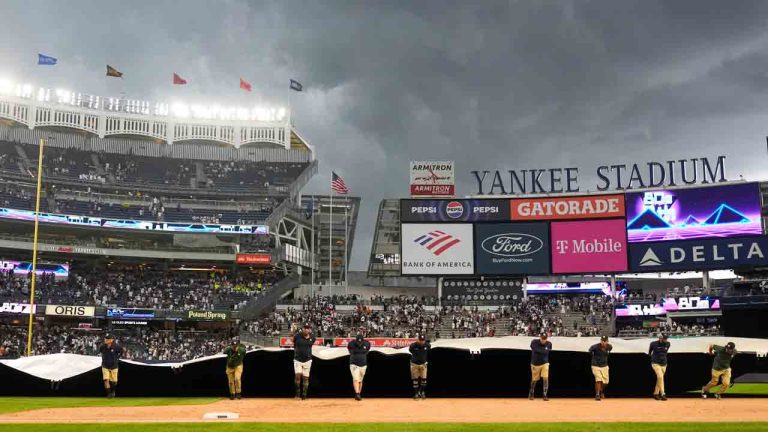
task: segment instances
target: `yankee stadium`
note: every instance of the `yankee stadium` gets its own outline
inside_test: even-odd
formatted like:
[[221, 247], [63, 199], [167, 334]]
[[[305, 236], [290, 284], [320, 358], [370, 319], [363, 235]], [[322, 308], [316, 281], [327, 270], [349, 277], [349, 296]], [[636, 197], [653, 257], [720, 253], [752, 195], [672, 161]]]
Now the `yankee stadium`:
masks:
[[585, 2], [459, 3], [311, 2], [140, 3], [78, 1], [67, 3], [10, 0], [2, 6], [0, 63], [0, 431], [131, 430], [153, 431], [330, 430], [602, 431], [768, 430], [768, 178], [762, 70], [768, 10], [761, 2]]

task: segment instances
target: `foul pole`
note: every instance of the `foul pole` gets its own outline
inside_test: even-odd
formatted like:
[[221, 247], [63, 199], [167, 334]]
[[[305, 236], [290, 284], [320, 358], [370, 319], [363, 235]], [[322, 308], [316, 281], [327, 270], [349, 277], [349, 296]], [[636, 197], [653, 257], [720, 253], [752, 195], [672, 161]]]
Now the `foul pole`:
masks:
[[32, 356], [32, 338], [34, 317], [35, 303], [36, 269], [38, 243], [39, 217], [42, 173], [43, 155], [45, 141], [42, 137], [39, 141], [39, 154], [38, 158], [36, 196], [34, 224], [33, 242], [32, 270], [30, 292], [28, 333], [27, 344], [27, 356]]

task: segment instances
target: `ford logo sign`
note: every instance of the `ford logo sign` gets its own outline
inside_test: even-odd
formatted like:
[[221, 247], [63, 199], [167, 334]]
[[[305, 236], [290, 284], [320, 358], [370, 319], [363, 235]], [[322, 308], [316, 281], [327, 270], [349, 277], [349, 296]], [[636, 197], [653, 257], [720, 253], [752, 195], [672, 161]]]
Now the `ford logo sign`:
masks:
[[499, 256], [506, 257], [515, 257], [529, 255], [540, 251], [544, 246], [543, 241], [536, 237], [528, 234], [516, 233], [499, 234], [486, 238], [481, 244], [482, 249], [488, 253]]

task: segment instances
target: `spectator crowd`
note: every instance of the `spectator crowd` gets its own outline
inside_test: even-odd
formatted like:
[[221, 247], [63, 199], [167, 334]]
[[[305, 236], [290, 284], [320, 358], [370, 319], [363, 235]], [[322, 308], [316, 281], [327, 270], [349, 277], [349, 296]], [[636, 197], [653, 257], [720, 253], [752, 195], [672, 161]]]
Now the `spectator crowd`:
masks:
[[[52, 304], [129, 307], [171, 310], [191, 310], [236, 309], [256, 297], [280, 279], [277, 273], [269, 271], [255, 273], [245, 272], [236, 274], [220, 273], [166, 272], [124, 268], [126, 269], [73, 271], [67, 280], [57, 280], [53, 274], [44, 274], [37, 278], [35, 296], [37, 304]], [[15, 276], [11, 270], [0, 272], [0, 301], [23, 302], [29, 300], [30, 286], [30, 276]]]
[[[125, 329], [115, 332], [117, 341], [124, 347], [123, 359], [152, 362], [176, 362], [214, 355], [220, 353], [231, 339], [226, 331], [213, 332], [203, 331], [181, 331], [159, 330], [151, 328], [137, 328], [135, 329]], [[98, 348], [103, 340], [103, 332], [57, 325], [36, 325], [33, 330], [32, 351], [34, 355], [65, 353], [88, 355], [98, 355]], [[0, 325], [0, 358], [15, 358], [26, 353], [28, 330], [24, 327]]]
[[[291, 335], [306, 323], [311, 324], [319, 337], [350, 337], [360, 333], [367, 337], [413, 337], [420, 333], [428, 334], [433, 338], [447, 337], [452, 338], [487, 337], [503, 335], [535, 335], [541, 332], [563, 336], [589, 336], [601, 334], [611, 322], [613, 307], [610, 297], [594, 295], [590, 296], [532, 296], [527, 299], [505, 301], [503, 305], [487, 308], [460, 306], [449, 306], [437, 307], [437, 299], [433, 297], [400, 296], [385, 298], [377, 295], [366, 301], [357, 296], [307, 297], [296, 299], [288, 309], [276, 309], [261, 319], [244, 323], [244, 331], [258, 337], [272, 338]], [[339, 311], [337, 306], [345, 306]], [[569, 318], [567, 325], [564, 317]]]

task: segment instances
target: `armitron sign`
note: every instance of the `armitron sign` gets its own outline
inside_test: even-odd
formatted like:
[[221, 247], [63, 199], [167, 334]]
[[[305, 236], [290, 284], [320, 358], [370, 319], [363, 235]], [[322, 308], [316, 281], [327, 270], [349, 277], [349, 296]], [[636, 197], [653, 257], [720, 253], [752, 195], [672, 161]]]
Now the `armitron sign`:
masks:
[[410, 192], [411, 196], [453, 196], [455, 193], [455, 186], [454, 161], [410, 161]]
[[93, 317], [95, 314], [95, 308], [91, 306], [79, 306], [57, 305], [47, 305], [45, 310], [45, 314], [51, 316], [62, 316], [85, 317]]

